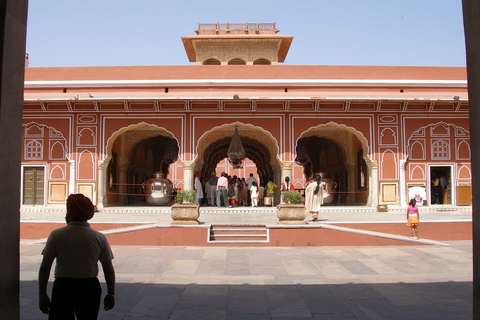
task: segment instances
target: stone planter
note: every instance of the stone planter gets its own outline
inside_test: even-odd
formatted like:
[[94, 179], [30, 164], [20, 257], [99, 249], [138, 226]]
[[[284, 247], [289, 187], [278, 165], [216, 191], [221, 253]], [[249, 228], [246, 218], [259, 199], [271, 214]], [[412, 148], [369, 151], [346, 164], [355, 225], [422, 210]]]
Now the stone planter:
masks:
[[377, 211], [380, 212], [388, 212], [388, 206], [385, 204], [381, 204], [377, 206]]
[[198, 219], [200, 215], [199, 210], [199, 206], [195, 204], [185, 204], [175, 204], [171, 206], [171, 217], [173, 220], [172, 225], [198, 225], [199, 223]]
[[306, 214], [305, 205], [301, 204], [281, 204], [277, 206], [277, 216], [279, 220], [278, 224], [307, 224], [304, 220], [306, 218]]

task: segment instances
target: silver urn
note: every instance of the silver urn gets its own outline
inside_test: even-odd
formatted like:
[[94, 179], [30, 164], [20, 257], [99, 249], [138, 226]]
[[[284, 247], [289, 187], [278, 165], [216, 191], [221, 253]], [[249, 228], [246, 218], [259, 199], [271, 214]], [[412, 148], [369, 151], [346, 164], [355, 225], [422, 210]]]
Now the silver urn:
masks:
[[142, 184], [143, 191], [145, 195], [147, 203], [151, 205], [168, 205], [172, 204], [174, 197], [174, 190], [173, 183], [168, 179], [166, 179], [164, 174], [160, 172], [156, 172], [155, 177], [148, 180]]

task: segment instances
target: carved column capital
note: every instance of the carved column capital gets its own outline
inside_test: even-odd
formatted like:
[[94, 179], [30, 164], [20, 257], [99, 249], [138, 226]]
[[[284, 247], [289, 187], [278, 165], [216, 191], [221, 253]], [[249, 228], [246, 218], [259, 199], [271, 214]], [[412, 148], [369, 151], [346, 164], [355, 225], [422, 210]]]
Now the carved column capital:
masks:
[[281, 161], [280, 163], [282, 171], [283, 170], [291, 170], [294, 163], [293, 161]]

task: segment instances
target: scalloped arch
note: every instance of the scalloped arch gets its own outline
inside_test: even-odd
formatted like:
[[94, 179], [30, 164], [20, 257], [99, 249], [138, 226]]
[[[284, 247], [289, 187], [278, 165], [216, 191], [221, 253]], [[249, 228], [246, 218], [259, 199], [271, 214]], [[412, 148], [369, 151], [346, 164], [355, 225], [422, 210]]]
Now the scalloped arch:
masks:
[[244, 134], [261, 142], [269, 148], [272, 162], [274, 158], [276, 161], [280, 161], [279, 154], [279, 149], [278, 142], [270, 132], [260, 127], [238, 121], [228, 124], [224, 124], [213, 128], [205, 132], [199, 137], [196, 148], [196, 156], [194, 160], [195, 161], [203, 159], [204, 152], [209, 145], [219, 138], [224, 138], [227, 134], [231, 135], [236, 125], [237, 126], [241, 135], [242, 129], [246, 128], [249, 129], [247, 135], [243, 129]]
[[[306, 130], [302, 132], [295, 142], [295, 157], [297, 156], [296, 151], [296, 146], [298, 145], [298, 141], [303, 138], [312, 136], [317, 135], [322, 128], [335, 128], [343, 130], [341, 131], [346, 131], [353, 134], [360, 142], [362, 146], [363, 152], [370, 160], [373, 160], [371, 156], [370, 149], [368, 142], [363, 133], [359, 131], [352, 127], [342, 124], [337, 123], [332, 121], [330, 122], [311, 127]], [[338, 144], [345, 156], [347, 154], [344, 142], [337, 139], [333, 136], [327, 137]]]
[[[112, 156], [111, 152], [112, 152], [114, 142], [119, 136], [129, 131], [142, 128], [148, 128], [153, 129], [151, 135], [143, 136], [140, 138], [143, 139], [148, 137], [160, 135], [165, 136], [171, 138], [175, 140], [179, 146], [179, 158], [183, 154], [182, 149], [182, 145], [178, 144], [178, 140], [173, 133], [169, 131], [162, 127], [144, 122], [138, 122], [140, 123], [130, 125], [125, 127], [123, 127], [116, 131], [108, 138], [105, 146], [106, 150], [105, 154], [103, 161], [108, 161]], [[137, 143], [132, 143], [133, 146]]]

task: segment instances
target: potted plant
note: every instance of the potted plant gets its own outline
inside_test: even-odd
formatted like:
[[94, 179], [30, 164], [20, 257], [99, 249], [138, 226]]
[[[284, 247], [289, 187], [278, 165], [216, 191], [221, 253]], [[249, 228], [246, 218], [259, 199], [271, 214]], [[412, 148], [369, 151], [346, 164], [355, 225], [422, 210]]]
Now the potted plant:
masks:
[[176, 197], [177, 203], [171, 206], [171, 217], [174, 221], [170, 224], [176, 225], [181, 224], [199, 224], [198, 218], [200, 214], [199, 210], [199, 206], [194, 203], [196, 196], [196, 190], [178, 190]]
[[176, 202], [180, 204], [190, 204], [194, 203], [196, 196], [196, 190], [179, 190], [177, 193], [176, 198]]
[[277, 206], [277, 216], [279, 220], [279, 224], [305, 224], [306, 212], [304, 203], [300, 205], [302, 197], [301, 193], [296, 191], [283, 191], [281, 195], [284, 202], [286, 202]]
[[300, 192], [294, 191], [284, 191], [281, 193], [283, 201], [284, 202], [288, 204], [300, 204], [302, 196]]

